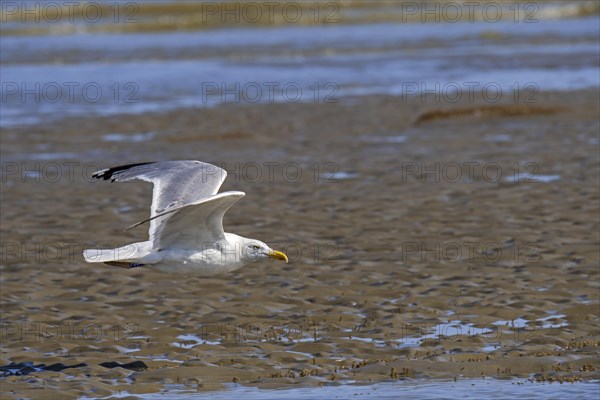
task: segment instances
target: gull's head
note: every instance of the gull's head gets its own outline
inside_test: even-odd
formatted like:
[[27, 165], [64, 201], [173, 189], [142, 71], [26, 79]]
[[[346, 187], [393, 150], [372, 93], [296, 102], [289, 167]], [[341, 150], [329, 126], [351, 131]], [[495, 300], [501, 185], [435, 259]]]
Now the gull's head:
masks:
[[243, 238], [242, 245], [242, 260], [247, 263], [257, 261], [261, 259], [272, 258], [278, 260], [282, 260], [288, 263], [288, 258], [286, 254], [282, 252], [273, 249], [263, 242], [259, 241], [259, 240]]

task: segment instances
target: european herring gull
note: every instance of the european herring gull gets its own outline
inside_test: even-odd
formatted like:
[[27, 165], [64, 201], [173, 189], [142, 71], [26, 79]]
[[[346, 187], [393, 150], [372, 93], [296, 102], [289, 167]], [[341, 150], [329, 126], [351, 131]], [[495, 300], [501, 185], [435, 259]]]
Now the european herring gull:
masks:
[[246, 194], [240, 191], [230, 191], [216, 194], [227, 175], [225, 170], [211, 164], [191, 160], [189, 161], [174, 161], [152, 162], [124, 165], [98, 171], [93, 174], [93, 178], [115, 181], [141, 180], [153, 183], [153, 193], [150, 218], [132, 226], [133, 227], [149, 222], [149, 240], [130, 244], [114, 249], [86, 249], [83, 254], [86, 261], [92, 263], [104, 263], [125, 268], [146, 267], [165, 272], [182, 272], [209, 276], [238, 269], [251, 262], [267, 258], [283, 260], [287, 263], [288, 259], [284, 253], [274, 250], [259, 240], [247, 238], [231, 233], [224, 232], [222, 222], [225, 212]]

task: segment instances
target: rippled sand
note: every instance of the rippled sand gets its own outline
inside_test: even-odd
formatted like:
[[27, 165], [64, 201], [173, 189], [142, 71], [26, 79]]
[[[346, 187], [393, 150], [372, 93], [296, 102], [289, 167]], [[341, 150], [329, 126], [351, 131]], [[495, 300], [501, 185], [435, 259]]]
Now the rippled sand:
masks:
[[[428, 104], [391, 97], [352, 98], [337, 104], [288, 104], [213, 108], [134, 116], [68, 119], [54, 125], [3, 129], [2, 250], [2, 366], [14, 362], [87, 364], [77, 368], [1, 378], [3, 397], [105, 396], [124, 390], [134, 394], [158, 392], [173, 383], [194, 390], [216, 390], [231, 382], [262, 388], [332, 385], [342, 382], [372, 383], [384, 381], [479, 378], [484, 377], [573, 382], [598, 378], [598, 267], [599, 263], [598, 110], [596, 91], [539, 94], [539, 103], [525, 106], [489, 104]], [[144, 228], [126, 232], [122, 229], [146, 217], [150, 198], [149, 185], [93, 182], [88, 178], [95, 168], [156, 159], [197, 159], [220, 164], [231, 172], [223, 188], [244, 190], [248, 195], [225, 217], [226, 230], [261, 239], [288, 252], [290, 264], [266, 262], [210, 279], [84, 264], [80, 251], [91, 244], [115, 246], [145, 238]], [[98, 365], [110, 361], [142, 361], [149, 367], [144, 372]]]

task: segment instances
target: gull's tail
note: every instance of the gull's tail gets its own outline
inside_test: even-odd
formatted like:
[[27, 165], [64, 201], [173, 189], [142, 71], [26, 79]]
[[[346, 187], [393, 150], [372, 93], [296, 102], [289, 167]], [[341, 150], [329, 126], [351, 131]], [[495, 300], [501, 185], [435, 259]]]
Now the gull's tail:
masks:
[[113, 249], [87, 249], [82, 252], [86, 262], [93, 263], [135, 263], [140, 257], [140, 248], [139, 243], [136, 243]]

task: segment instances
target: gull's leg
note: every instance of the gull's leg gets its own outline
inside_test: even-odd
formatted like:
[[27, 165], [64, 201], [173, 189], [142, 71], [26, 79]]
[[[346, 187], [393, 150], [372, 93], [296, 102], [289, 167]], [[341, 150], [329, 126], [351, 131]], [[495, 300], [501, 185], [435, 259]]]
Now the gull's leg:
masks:
[[141, 267], [145, 265], [143, 264], [136, 263], [118, 262], [105, 262], [105, 264], [122, 268], [130, 269], [131, 268]]

